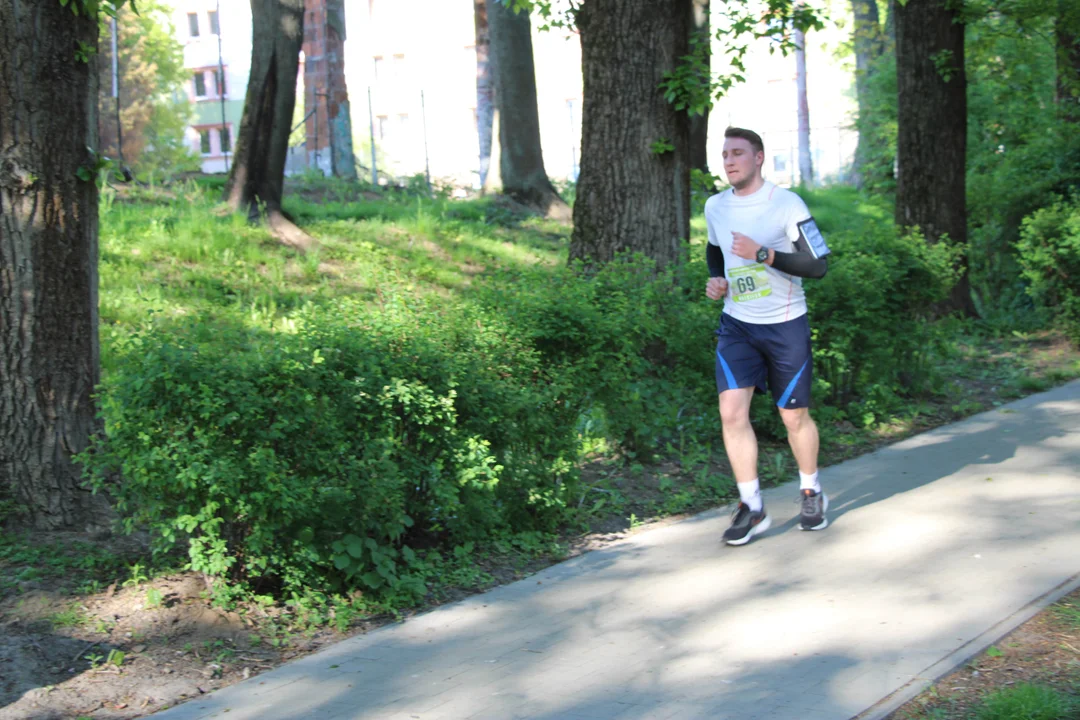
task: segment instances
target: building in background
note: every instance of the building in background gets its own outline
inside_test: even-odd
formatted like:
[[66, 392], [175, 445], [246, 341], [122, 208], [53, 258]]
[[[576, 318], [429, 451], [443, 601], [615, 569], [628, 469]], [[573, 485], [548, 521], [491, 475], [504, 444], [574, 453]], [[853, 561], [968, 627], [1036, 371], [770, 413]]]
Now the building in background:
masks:
[[173, 0], [172, 22], [178, 39], [184, 47], [184, 64], [190, 75], [186, 91], [194, 106], [194, 113], [185, 137], [190, 147], [201, 159], [203, 173], [224, 173], [229, 164], [236, 135], [241, 120], [251, 62], [252, 24], [249, 3], [227, 0], [219, 3], [215, 0]]
[[[307, 32], [298, 85], [296, 122], [304, 121], [286, 168], [291, 175], [315, 167], [327, 174], [332, 166], [326, 107], [334, 83], [323, 60], [329, 39], [344, 37], [344, 80], [351, 109], [352, 145], [360, 178], [371, 178], [372, 144], [381, 182], [430, 172], [432, 178], [475, 188], [479, 183], [479, 147], [476, 106], [476, 58], [472, 0], [350, 0], [344, 3], [344, 26], [330, 34], [325, 0], [314, 0], [305, 18]], [[251, 57], [251, 18], [249, 2], [202, 0], [174, 0], [173, 20], [191, 76], [189, 95], [195, 104], [195, 115], [188, 133], [189, 146], [203, 158], [203, 172], [225, 172], [242, 114]], [[771, 53], [763, 40], [755, 45], [747, 61], [746, 81], [718, 103], [710, 116], [708, 150], [712, 172], [722, 176], [723, 129], [731, 124], [760, 131], [766, 145], [765, 175], [781, 185], [798, 184], [797, 118], [795, 58]], [[579, 36], [564, 30], [539, 31], [534, 20], [533, 36], [540, 128], [546, 169], [552, 178], [576, 180], [580, 161], [582, 82]], [[832, 28], [809, 34], [807, 52], [812, 157], [818, 182], [844, 179], [858, 138], [851, 126], [855, 108], [852, 71], [825, 48], [845, 41], [844, 31]], [[218, 36], [225, 81], [219, 80]], [[714, 44], [714, 58], [722, 58], [722, 48]]]
[[[398, 177], [423, 173], [429, 166], [432, 177], [468, 186], [479, 185], [479, 146], [476, 105], [476, 56], [473, 0], [371, 0], [349, 4], [346, 11], [349, 28], [345, 65], [352, 102], [354, 143], [358, 162], [370, 169], [372, 135], [380, 168]], [[534, 22], [534, 50], [541, 135], [547, 173], [556, 178], [576, 177], [579, 153], [581, 88], [580, 45], [575, 34], [537, 32]], [[371, 105], [366, 100], [370, 88]]]

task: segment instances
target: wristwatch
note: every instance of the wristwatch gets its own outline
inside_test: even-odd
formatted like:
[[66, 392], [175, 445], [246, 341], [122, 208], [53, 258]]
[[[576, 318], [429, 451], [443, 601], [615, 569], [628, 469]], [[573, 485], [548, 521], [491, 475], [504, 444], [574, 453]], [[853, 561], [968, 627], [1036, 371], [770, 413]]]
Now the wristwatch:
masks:
[[768, 260], [769, 254], [769, 249], [765, 247], [761, 247], [757, 252], [755, 257], [756, 261], [760, 263], [764, 263]]

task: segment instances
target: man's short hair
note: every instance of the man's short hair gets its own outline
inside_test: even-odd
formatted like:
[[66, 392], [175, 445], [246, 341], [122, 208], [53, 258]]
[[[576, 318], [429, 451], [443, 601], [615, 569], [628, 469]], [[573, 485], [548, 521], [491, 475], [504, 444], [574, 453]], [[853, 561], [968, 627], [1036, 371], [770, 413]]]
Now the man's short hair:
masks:
[[732, 127], [728, 127], [725, 131], [724, 138], [738, 138], [746, 140], [750, 143], [755, 153], [759, 152], [764, 153], [764, 147], [762, 139], [755, 131], [742, 128]]

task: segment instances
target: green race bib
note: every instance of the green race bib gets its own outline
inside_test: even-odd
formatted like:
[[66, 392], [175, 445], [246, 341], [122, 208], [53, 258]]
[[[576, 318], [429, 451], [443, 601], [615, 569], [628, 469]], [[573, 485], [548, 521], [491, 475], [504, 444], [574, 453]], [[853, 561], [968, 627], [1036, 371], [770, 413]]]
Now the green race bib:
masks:
[[761, 263], [752, 265], [731, 268], [728, 274], [731, 287], [732, 298], [736, 302], [746, 302], [769, 296], [772, 291], [770, 286], [769, 279], [765, 266]]

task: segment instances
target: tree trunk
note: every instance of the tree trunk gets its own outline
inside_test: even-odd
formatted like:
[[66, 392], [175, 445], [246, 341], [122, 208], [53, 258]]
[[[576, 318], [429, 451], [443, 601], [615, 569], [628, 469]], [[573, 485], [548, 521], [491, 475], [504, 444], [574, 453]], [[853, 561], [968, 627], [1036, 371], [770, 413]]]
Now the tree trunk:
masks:
[[665, 266], [682, 261], [689, 233], [690, 196], [689, 181], [689, 121], [685, 112], [677, 112], [658, 88], [665, 74], [673, 70], [689, 50], [690, 0], [588, 0], [577, 15], [581, 37], [584, 92], [582, 116], [582, 154], [569, 258], [604, 264], [623, 251], [639, 251]]
[[856, 62], [856, 89], [859, 125], [859, 135], [855, 153], [853, 172], [856, 186], [862, 186], [864, 168], [871, 150], [864, 128], [872, 121], [869, 110], [869, 82], [872, 69], [883, 52], [882, 32], [876, 0], [852, 0], [852, 7], [854, 14], [853, 40]]
[[805, 32], [797, 28], [794, 33], [796, 70], [797, 104], [798, 126], [799, 182], [803, 187], [812, 187], [814, 183], [810, 138], [810, 130], [807, 88], [807, 76], [805, 52]]
[[[898, 106], [896, 221], [900, 227], [920, 227], [928, 242], [936, 242], [947, 234], [949, 243], [967, 248], [966, 187], [966, 151], [967, 113], [963, 26], [947, 0], [909, 0], [896, 6], [896, 37]], [[964, 260], [961, 279], [954, 289], [948, 308], [973, 316], [974, 309]]]
[[79, 529], [108, 518], [105, 500], [86, 491], [72, 457], [85, 449], [98, 428], [92, 394], [99, 377], [98, 312], [98, 193], [94, 168], [97, 146], [97, 62], [76, 60], [76, 49], [98, 47], [98, 19], [75, 15], [56, 0], [0, 1], [0, 39], [0, 492], [11, 492], [28, 513], [30, 523], [37, 529]]
[[[308, 0], [308, 21], [304, 34], [305, 65], [304, 70], [305, 114], [317, 108], [306, 122], [309, 163], [314, 164], [315, 155], [325, 149], [326, 164], [333, 176], [349, 180], [357, 180], [353, 147], [350, 106], [346, 81], [344, 49], [346, 30], [344, 0]], [[315, 147], [313, 137], [318, 137], [323, 147]]]
[[[709, 172], [707, 149], [709, 110], [705, 109], [701, 115], [692, 115], [689, 119], [690, 167], [705, 173]], [[709, 0], [692, 0], [692, 19], [693, 27], [692, 31], [705, 45], [708, 60], [711, 67], [711, 49], [710, 22], [709, 18], [710, 6]]]
[[253, 27], [252, 62], [244, 108], [230, 174], [225, 191], [225, 199], [235, 211], [246, 211], [253, 220], [259, 216], [261, 204], [265, 211], [271, 230], [285, 243], [305, 250], [313, 241], [286, 217], [281, 208], [288, 142], [294, 111], [300, 52], [304, 36], [304, 0], [251, 0]]
[[328, 53], [331, 64], [329, 96], [329, 111], [335, 176], [343, 179], [355, 181], [357, 176], [353, 145], [353, 134], [351, 120], [351, 109], [346, 81], [344, 46], [346, 34], [345, 0], [328, 0], [328, 30], [327, 35]]
[[491, 160], [494, 111], [494, 89], [490, 61], [490, 39], [486, 0], [474, 0], [474, 18], [477, 65], [477, 78], [476, 82], [477, 98], [476, 115], [479, 144], [479, 179], [482, 189], [486, 185], [489, 166]]
[[1074, 0], [1058, 0], [1058, 14], [1055, 20], [1056, 55], [1057, 63], [1057, 101], [1063, 118], [1074, 122], [1080, 121], [1080, 32], [1080, 10]]
[[499, 0], [487, 0], [493, 78], [495, 82], [495, 104], [499, 113], [500, 168], [504, 194], [543, 213], [549, 217], [570, 220], [569, 206], [561, 199], [547, 176], [542, 155], [530, 21], [527, 12], [516, 13]]

